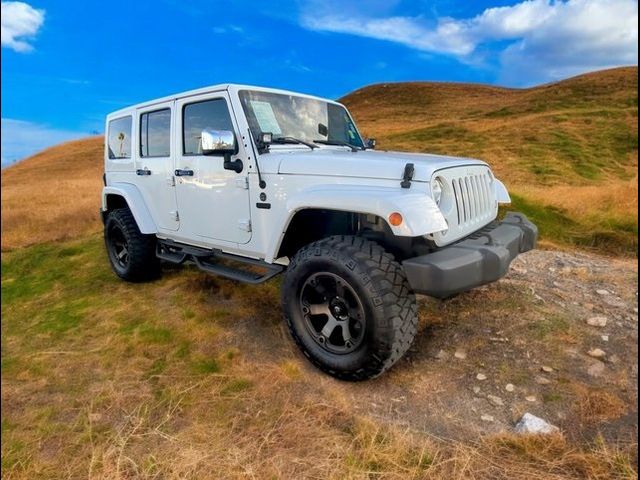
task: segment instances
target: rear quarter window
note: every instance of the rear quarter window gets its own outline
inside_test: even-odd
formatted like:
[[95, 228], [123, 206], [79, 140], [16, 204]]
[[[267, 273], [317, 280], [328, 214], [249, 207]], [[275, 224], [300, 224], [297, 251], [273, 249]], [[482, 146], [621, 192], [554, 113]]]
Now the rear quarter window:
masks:
[[107, 146], [109, 159], [116, 159], [131, 158], [132, 134], [132, 116], [128, 116], [112, 120], [108, 123], [108, 139]]

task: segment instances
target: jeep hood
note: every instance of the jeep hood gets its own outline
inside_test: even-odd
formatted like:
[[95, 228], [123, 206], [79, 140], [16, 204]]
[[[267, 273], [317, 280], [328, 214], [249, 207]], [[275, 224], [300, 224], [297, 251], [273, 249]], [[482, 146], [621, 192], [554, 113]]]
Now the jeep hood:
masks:
[[369, 150], [353, 152], [340, 149], [321, 148], [313, 151], [302, 151], [298, 150], [282, 152], [272, 151], [269, 156], [277, 157], [278, 173], [283, 174], [330, 176], [387, 179], [394, 179], [401, 180], [406, 163], [414, 163], [414, 181], [428, 182], [435, 171], [451, 167], [470, 165], [486, 165], [486, 163], [475, 159], [428, 154], [420, 154]]

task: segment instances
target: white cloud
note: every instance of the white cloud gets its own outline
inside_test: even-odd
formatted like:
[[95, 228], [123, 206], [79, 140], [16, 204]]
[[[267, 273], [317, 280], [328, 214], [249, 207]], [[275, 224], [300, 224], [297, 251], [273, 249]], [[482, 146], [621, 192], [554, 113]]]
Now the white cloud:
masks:
[[33, 154], [46, 148], [62, 142], [87, 136], [87, 133], [66, 130], [62, 130], [51, 128], [45, 125], [24, 121], [6, 118], [1, 118], [1, 125], [2, 134], [1, 139], [1, 163], [3, 167]]
[[244, 33], [245, 30], [241, 27], [240, 26], [231, 24], [232, 25], [212, 27], [212, 31], [217, 34], [226, 34], [233, 33], [240, 34]]
[[34, 37], [44, 22], [45, 10], [35, 9], [28, 4], [23, 2], [1, 2], [1, 43], [2, 47], [10, 48], [18, 52], [28, 52], [34, 48], [27, 41]]
[[476, 63], [495, 42], [503, 81], [515, 83], [532, 83], [610, 66], [638, 64], [638, 0], [527, 0], [511, 6], [490, 8], [475, 17], [458, 19], [443, 16], [431, 22], [424, 17], [395, 16], [380, 18], [368, 18], [351, 15], [343, 16], [332, 13], [303, 12], [301, 22], [304, 27], [313, 30], [351, 34], [399, 43], [422, 52], [447, 54], [467, 63]]

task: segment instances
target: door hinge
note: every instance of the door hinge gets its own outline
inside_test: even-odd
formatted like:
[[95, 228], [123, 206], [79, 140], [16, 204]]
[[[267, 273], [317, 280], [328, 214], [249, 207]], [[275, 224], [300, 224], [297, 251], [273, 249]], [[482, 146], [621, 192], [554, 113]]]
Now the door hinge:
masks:
[[168, 186], [175, 186], [175, 178], [172, 174], [171, 176], [167, 177], [166, 181]]
[[251, 221], [248, 219], [242, 219], [238, 221], [238, 228], [243, 231], [250, 232], [251, 232]]
[[169, 211], [170, 215], [173, 217], [176, 222], [179, 221], [179, 215], [178, 211]]
[[238, 177], [235, 179], [236, 187], [243, 189], [247, 189], [249, 188], [248, 177], [244, 176], [246, 177]]

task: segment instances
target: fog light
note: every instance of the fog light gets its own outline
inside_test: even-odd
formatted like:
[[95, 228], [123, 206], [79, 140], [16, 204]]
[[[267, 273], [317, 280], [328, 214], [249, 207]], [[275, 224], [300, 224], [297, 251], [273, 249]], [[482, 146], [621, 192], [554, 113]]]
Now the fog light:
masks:
[[403, 219], [402, 215], [398, 212], [394, 212], [389, 215], [389, 223], [393, 226], [398, 226], [402, 224], [403, 220]]

